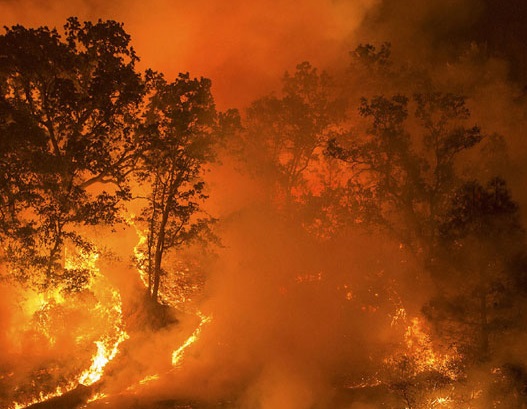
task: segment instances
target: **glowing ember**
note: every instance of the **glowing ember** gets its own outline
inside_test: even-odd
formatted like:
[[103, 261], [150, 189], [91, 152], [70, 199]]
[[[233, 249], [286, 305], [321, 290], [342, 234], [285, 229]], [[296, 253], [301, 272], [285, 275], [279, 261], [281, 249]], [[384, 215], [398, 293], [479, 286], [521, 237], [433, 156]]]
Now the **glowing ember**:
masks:
[[401, 307], [402, 308], [398, 308], [392, 318], [391, 325], [392, 327], [396, 325], [399, 322], [405, 322], [407, 318], [407, 314], [405, 309]]
[[141, 380], [140, 379], [139, 384], [143, 385], [148, 383], [159, 379], [159, 375], [157, 374], [153, 374], [155, 375], [151, 375], [147, 376]]
[[138, 382], [134, 384], [127, 387], [126, 390], [135, 393], [138, 391], [140, 386], [146, 385], [159, 379], [160, 379], [160, 375], [158, 374], [154, 374], [152, 375], [148, 375], [146, 376]]
[[134, 246], [133, 251], [141, 281], [142, 281], [144, 286], [148, 288], [149, 287], [148, 276], [148, 272], [146, 268], [147, 254], [142, 250], [141, 250], [147, 241], [147, 234], [138, 227], [135, 222], [135, 216], [133, 214], [126, 218], [126, 222], [133, 227], [139, 239], [136, 245]]
[[[400, 325], [404, 330], [403, 337], [403, 350], [388, 357], [384, 361], [388, 368], [399, 368], [402, 366], [407, 371], [409, 376], [416, 376], [423, 373], [430, 372], [436, 372], [441, 374], [452, 381], [459, 377], [455, 363], [458, 358], [454, 352], [452, 355], [443, 354], [437, 351], [431, 340], [428, 329], [422, 319], [418, 317], [409, 317], [406, 310], [400, 304], [392, 317], [391, 326], [396, 327]], [[433, 405], [445, 404], [447, 398], [440, 398], [434, 397]]]
[[416, 357], [417, 369], [419, 373], [428, 370], [436, 370], [444, 373], [452, 379], [456, 379], [456, 374], [447, 369], [452, 359], [449, 355], [441, 355], [435, 351], [432, 346], [430, 337], [425, 330], [421, 319], [417, 317], [412, 318], [404, 336], [406, 344], [408, 349], [413, 352], [413, 356]]
[[449, 397], [437, 397], [432, 403], [432, 405], [445, 405], [451, 402], [453, 400]]
[[106, 397], [107, 395], [101, 392], [99, 392], [95, 394], [86, 401], [86, 404], [102, 399]]

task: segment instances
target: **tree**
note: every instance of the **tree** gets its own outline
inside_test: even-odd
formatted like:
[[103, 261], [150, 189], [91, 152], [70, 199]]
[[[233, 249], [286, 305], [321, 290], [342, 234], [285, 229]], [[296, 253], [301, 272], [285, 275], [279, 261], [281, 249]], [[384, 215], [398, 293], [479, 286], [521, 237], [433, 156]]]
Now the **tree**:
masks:
[[[187, 74], [182, 74], [172, 83], [167, 82], [161, 74], [149, 73], [150, 94], [144, 117], [143, 132], [140, 140], [143, 150], [137, 176], [140, 183], [149, 187], [146, 198], [148, 205], [142, 209], [140, 220], [146, 224], [148, 232], [146, 244], [146, 270], [148, 274], [148, 292], [153, 301], [157, 301], [162, 277], [164, 273], [163, 263], [164, 257], [169, 250], [176, 249], [197, 239], [205, 239], [210, 232], [209, 227], [214, 220], [202, 211], [201, 204], [206, 198], [203, 176], [206, 165], [214, 159], [214, 146], [219, 135], [219, 122], [210, 88], [212, 83], [207, 79], [193, 79]], [[225, 120], [228, 115], [220, 117]]]
[[73, 288], [80, 288], [87, 281], [87, 271], [67, 271], [63, 266], [62, 257], [66, 240], [86, 251], [91, 245], [79, 232], [79, 226], [116, 222], [118, 202], [129, 195], [126, 179], [136, 159], [136, 146], [133, 141], [134, 117], [144, 92], [141, 76], [134, 69], [138, 59], [130, 44], [130, 37], [119, 23], [112, 21], [82, 24], [75, 18], [70, 18], [64, 27], [65, 37], [46, 27], [30, 29], [20, 26], [9, 27], [0, 38], [0, 125], [2, 177], [0, 199], [2, 234], [9, 244], [5, 255], [20, 279], [29, 280], [28, 268], [35, 269], [43, 274], [32, 274], [35, 284], [44, 287], [60, 283]]
[[426, 190], [429, 231], [428, 235], [431, 246], [435, 246], [438, 227], [438, 218], [442, 216], [447, 208], [451, 193], [460, 184], [460, 178], [455, 174], [456, 156], [478, 144], [483, 140], [484, 136], [478, 126], [465, 127], [464, 122], [470, 118], [470, 112], [466, 105], [465, 98], [459, 95], [448, 93], [431, 92], [433, 93], [416, 94], [414, 98], [417, 104], [416, 117], [420, 122], [425, 131], [423, 139], [428, 172], [425, 176], [427, 183]]
[[[498, 347], [499, 342], [518, 332], [523, 323], [523, 294], [517, 285], [525, 279], [524, 233], [519, 218], [518, 207], [511, 197], [504, 180], [492, 177], [497, 168], [505, 168], [504, 163], [497, 161], [496, 148], [500, 149], [502, 159], [505, 148], [503, 140], [498, 135], [487, 138], [493, 152], [482, 150], [479, 154], [486, 154], [494, 160], [493, 164], [479, 156], [475, 158], [484, 172], [471, 172], [475, 176], [491, 180], [487, 183], [464, 180], [465, 175], [460, 172], [460, 159], [470, 158], [478, 154], [471, 150], [486, 138], [477, 125], [470, 125], [470, 112], [464, 97], [455, 93], [435, 91], [429, 79], [421, 86], [415, 85], [412, 99], [398, 93], [392, 97], [380, 96], [360, 99], [359, 114], [366, 124], [359, 123], [348, 132], [342, 132], [329, 141], [326, 153], [348, 165], [348, 177], [341, 187], [339, 204], [348, 209], [348, 223], [360, 224], [386, 232], [419, 260], [420, 269], [435, 283], [437, 293], [425, 306], [423, 311], [435, 329], [438, 338], [456, 348], [466, 362], [471, 364], [489, 359]], [[385, 70], [385, 59], [366, 46], [356, 56]]]
[[484, 361], [490, 358], [492, 349], [491, 339], [495, 339], [494, 345], [521, 322], [518, 318], [518, 303], [522, 291], [516, 287], [517, 280], [514, 262], [523, 254], [524, 242], [524, 231], [521, 225], [518, 205], [513, 201], [505, 182], [499, 178], [494, 178], [484, 186], [475, 181], [467, 182], [457, 190], [451, 201], [450, 208], [439, 225], [440, 243], [438, 254], [442, 261], [433, 272], [433, 277], [438, 287], [438, 294], [425, 307], [424, 311], [442, 336], [449, 339], [465, 352], [467, 358], [476, 361]]
[[360, 116], [370, 122], [364, 132], [341, 133], [338, 138], [329, 139], [327, 154], [348, 164], [348, 175], [346, 187], [350, 192], [344, 197], [348, 200], [344, 203], [349, 209], [353, 218], [366, 225], [380, 227], [427, 263], [433, 261], [437, 232], [437, 220], [444, 211], [452, 190], [460, 183], [455, 171], [456, 158], [464, 151], [479, 143], [484, 138], [477, 126], [465, 127], [470, 114], [463, 97], [448, 93], [429, 92], [414, 94], [415, 111], [414, 118], [419, 127], [408, 124], [409, 98], [403, 95], [395, 95], [390, 98], [377, 96], [370, 99], [362, 98], [359, 108]]
[[244, 143], [246, 157], [250, 158], [250, 164], [256, 172], [272, 179], [276, 184], [274, 193], [289, 207], [295, 197], [304, 190], [310, 167], [315, 167], [327, 139], [330, 130], [344, 117], [344, 102], [335, 96], [333, 80], [325, 73], [320, 73], [306, 61], [297, 66], [294, 74], [286, 73], [283, 79], [282, 97], [270, 95], [257, 100], [247, 109], [245, 138]]

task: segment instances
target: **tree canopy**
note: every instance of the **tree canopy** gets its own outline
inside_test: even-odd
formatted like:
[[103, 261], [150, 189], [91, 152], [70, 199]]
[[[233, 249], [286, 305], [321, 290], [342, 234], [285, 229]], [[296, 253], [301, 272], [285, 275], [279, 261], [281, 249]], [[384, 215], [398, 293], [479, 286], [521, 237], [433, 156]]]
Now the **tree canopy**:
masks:
[[183, 73], [172, 83], [150, 70], [143, 74], [136, 69], [138, 58], [122, 25], [114, 21], [80, 22], [75, 18], [69, 18], [62, 33], [45, 27], [33, 29], [15, 25], [0, 36], [0, 138], [2, 181], [0, 185], [0, 229], [4, 244], [3, 258], [10, 266], [11, 276], [30, 285], [43, 288], [58, 286], [72, 290], [84, 288], [89, 279], [89, 271], [64, 266], [64, 252], [67, 245], [78, 251], [90, 251], [96, 245], [82, 232], [85, 226], [112, 225], [123, 220], [120, 211], [122, 202], [132, 199], [131, 186], [140, 183], [145, 188], [149, 203], [142, 215], [149, 231], [148, 264], [153, 266], [153, 293], [156, 299], [162, 269], [161, 258], [168, 249], [182, 245], [203, 230], [211, 217], [198, 218], [199, 204], [206, 198], [202, 176], [204, 165], [214, 157], [212, 146], [221, 126], [226, 127], [236, 115], [234, 111], [223, 115], [216, 112], [208, 79], [194, 79]]
[[[46, 287], [58, 280], [69, 281], [72, 287], [82, 286], [87, 277], [80, 271], [67, 271], [61, 261], [65, 242], [70, 241], [85, 249], [91, 246], [78, 232], [78, 227], [83, 225], [110, 224], [116, 222], [118, 201], [129, 195], [126, 178], [134, 165], [137, 154], [134, 139], [134, 118], [145, 91], [141, 75], [134, 69], [137, 58], [130, 44], [130, 36], [123, 30], [122, 25], [112, 21], [82, 24], [75, 18], [70, 18], [65, 26], [65, 36], [45, 27], [30, 29], [20, 26], [6, 29], [6, 33], [0, 37], [0, 86], [2, 102], [2, 155], [3, 179], [1, 197], [3, 233], [9, 243], [5, 255], [20, 275], [27, 277], [27, 268], [36, 268], [44, 272], [36, 284]], [[96, 185], [101, 185], [112, 184], [107, 188], [90, 189]]]

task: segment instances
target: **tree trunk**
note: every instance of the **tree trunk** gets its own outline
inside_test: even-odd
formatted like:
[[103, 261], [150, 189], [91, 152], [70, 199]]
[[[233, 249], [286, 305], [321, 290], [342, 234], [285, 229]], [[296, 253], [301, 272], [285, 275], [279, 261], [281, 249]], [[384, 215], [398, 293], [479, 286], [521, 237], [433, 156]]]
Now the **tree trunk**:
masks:
[[157, 249], [156, 249], [154, 265], [153, 278], [153, 284], [151, 292], [151, 296], [152, 300], [157, 302], [158, 295], [160, 283], [161, 270], [162, 252], [163, 251], [157, 251]]
[[[56, 222], [56, 225], [53, 240], [53, 246], [49, 249], [49, 253], [47, 257], [47, 266], [46, 271], [48, 284], [55, 274], [55, 270], [54, 266], [59, 254], [63, 249], [63, 245], [62, 240], [63, 233], [62, 229], [64, 225], [59, 222]], [[64, 265], [64, 262], [61, 264]]]
[[162, 270], [162, 259], [164, 251], [165, 243], [166, 226], [168, 221], [169, 216], [170, 202], [170, 197], [163, 211], [162, 219], [160, 224], [158, 233], [154, 258], [153, 280], [153, 284], [151, 294], [151, 298], [157, 302], [159, 289]]
[[[148, 278], [148, 294], [151, 295], [152, 294], [153, 280], [154, 272], [153, 274], [152, 255], [152, 250], [154, 246], [155, 230], [155, 225], [157, 214], [156, 199], [159, 189], [159, 178], [156, 173], [155, 180], [152, 195], [153, 195], [152, 206], [152, 213], [149, 222], [149, 230], [147, 242]], [[164, 196], [164, 191], [162, 193]]]

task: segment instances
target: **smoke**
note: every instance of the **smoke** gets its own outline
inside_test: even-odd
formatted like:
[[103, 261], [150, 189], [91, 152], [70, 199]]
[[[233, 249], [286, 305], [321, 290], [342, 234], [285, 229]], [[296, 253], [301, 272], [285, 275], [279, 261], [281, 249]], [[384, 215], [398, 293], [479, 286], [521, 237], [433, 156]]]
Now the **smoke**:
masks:
[[[12, 290], [7, 286], [1, 286], [0, 289], [1, 300], [0, 307], [0, 328], [2, 329], [0, 333], [0, 348], [7, 353], [12, 351], [14, 346], [10, 338], [9, 330], [16, 319], [15, 309], [14, 307], [16, 304], [12, 294]], [[6, 358], [7, 354], [1, 358]]]
[[[200, 309], [214, 319], [204, 327], [200, 341], [188, 350], [182, 369], [171, 370], [170, 353], [193, 332], [197, 320], [181, 314], [179, 326], [160, 331], [145, 330], [143, 316], [130, 305], [142, 291], [135, 271], [130, 268], [129, 255], [137, 238], [130, 229], [122, 233], [113, 252], [117, 258], [103, 266], [113, 284], [122, 291], [128, 322], [136, 324], [134, 339], [125, 345], [126, 356], [111, 365], [108, 384], [116, 391], [148, 374], [166, 374], [159, 382], [145, 386], [144, 395], [157, 399], [187, 396], [192, 398], [234, 400], [233, 404], [244, 409], [266, 409], [328, 407], [336, 398], [334, 386], [344, 373], [354, 380], [372, 374], [370, 364], [385, 353], [394, 334], [389, 323], [394, 318], [355, 308], [353, 291], [378, 289], [366, 280], [374, 271], [382, 271], [384, 283], [398, 282], [396, 288], [383, 287], [384, 294], [371, 293], [381, 312], [395, 309], [398, 298], [406, 299], [406, 310], [418, 312], [431, 289], [413, 280], [414, 266], [400, 263], [400, 254], [377, 236], [364, 237], [354, 233], [343, 240], [322, 245], [266, 204], [265, 188], [229, 164], [212, 170], [209, 211], [221, 219], [220, 233], [224, 247], [209, 275]], [[305, 59], [318, 68], [337, 71], [348, 64], [347, 53], [361, 42], [378, 43], [391, 41], [395, 60], [425, 67], [444, 91], [461, 89], [468, 96], [473, 120], [487, 132], [504, 134], [512, 161], [500, 170], [512, 184], [515, 198], [527, 204], [524, 191], [526, 147], [522, 139], [525, 108], [521, 87], [521, 58], [509, 58], [519, 45], [501, 48], [499, 24], [493, 21], [493, 31], [484, 32], [494, 5], [490, 0], [416, 2], [408, 0], [391, 1], [356, 0], [228, 2], [156, 0], [152, 2], [128, 1], [0, 1], [0, 10], [4, 24], [61, 26], [69, 15], [91, 20], [99, 18], [123, 21], [143, 66], [164, 72], [169, 78], [184, 70], [211, 78], [219, 107], [244, 107], [255, 98], [279, 90], [281, 74]], [[10, 294], [3, 287], [0, 291], [0, 346], [5, 351], [13, 347], [8, 328], [20, 319]], [[374, 408], [367, 404], [352, 403], [354, 409]], [[115, 239], [114, 233], [106, 238], [109, 247]], [[495, 17], [505, 19], [508, 13]]]
[[[370, 294], [374, 298], [379, 298], [379, 311], [364, 311], [351, 295], [351, 291], [371, 291], [367, 279], [372, 272], [398, 262], [400, 255], [394, 253], [389, 245], [383, 248], [378, 239], [355, 235], [343, 241], [322, 245], [308, 237], [303, 230], [254, 195], [250, 201], [242, 191], [238, 197], [228, 190], [230, 215], [221, 221], [221, 235], [224, 247], [219, 253], [218, 261], [210, 272], [201, 309], [203, 313], [212, 317], [212, 321], [204, 326], [200, 339], [188, 349], [180, 369], [163, 374], [159, 382], [147, 385], [140, 395], [147, 401], [188, 397], [193, 400], [227, 401], [236, 408], [293, 408], [328, 407], [339, 398], [334, 386], [349, 376], [349, 382], [358, 382], [374, 375], [371, 362], [382, 355], [397, 331], [390, 328], [391, 318], [383, 313], [393, 310], [395, 301], [387, 296], [393, 288], [380, 295]], [[166, 360], [166, 349], [185, 333], [190, 333], [197, 323], [188, 320], [172, 331], [146, 335], [149, 346], [140, 341], [128, 351], [135, 358], [147, 354], [151, 371]], [[409, 312], [418, 310], [426, 291], [421, 287], [421, 293], [406, 305]], [[381, 279], [391, 281], [390, 274], [400, 274], [405, 268], [396, 266]], [[148, 355], [152, 343], [156, 343], [156, 357]], [[403, 284], [396, 289], [410, 290]]]
[[146, 3], [136, 0], [109, 2], [94, 0], [76, 0], [71, 2], [26, 0], [21, 1], [3, 0], [0, 4], [4, 24], [43, 25], [60, 28], [68, 16], [78, 16], [81, 20], [112, 19], [123, 22], [141, 59], [143, 67], [151, 67], [167, 74], [169, 78], [182, 71], [190, 71], [193, 75], [210, 77], [213, 81], [215, 95], [220, 107], [241, 106], [277, 87], [283, 71], [302, 61], [310, 61], [315, 67], [326, 68], [344, 65], [345, 54], [360, 42], [375, 43], [390, 41], [401, 60], [444, 62], [446, 58], [473, 41], [484, 43], [493, 54], [503, 57], [514, 65], [508, 69], [514, 73], [523, 72], [524, 63], [521, 51], [524, 25], [520, 23], [527, 10], [521, 1], [514, 1], [508, 6], [500, 6], [492, 0], [449, 1], [445, 2], [436, 0], [417, 4], [408, 0], [392, 2], [377, 0], [312, 0], [300, 2], [268, 0], [250, 3], [238, 0], [227, 3], [205, 1], [193, 2], [158, 0]]
[[78, 0], [66, 3], [56, 0], [45, 2], [26, 0], [22, 1], [4, 1], [0, 3], [0, 9], [4, 24], [44, 25], [62, 27], [66, 18], [73, 15], [83, 19], [112, 19], [123, 22], [133, 40], [133, 44], [142, 60], [142, 65], [166, 73], [169, 79], [181, 72], [189, 71], [194, 75], [213, 79], [215, 97], [220, 107], [242, 106], [276, 86], [284, 70], [304, 60], [309, 60], [320, 66], [327, 66], [342, 56], [342, 39], [347, 37], [358, 28], [367, 13], [379, 0], [356, 0], [352, 1], [312, 0], [302, 2], [267, 0], [250, 3], [238, 0], [225, 3], [202, 0], [197, 2], [161, 0], [147, 2], [136, 0], [109, 2], [97, 0]]
[[[515, 198], [524, 206], [527, 202], [523, 187], [526, 177], [524, 164], [527, 156], [527, 149], [522, 137], [525, 118], [525, 90], [527, 66], [526, 60], [525, 25], [518, 23], [527, 17], [527, 5], [521, 1], [513, 1], [506, 4], [492, 0], [448, 1], [431, 1], [416, 3], [409, 0], [383, 1], [369, 11], [358, 30], [354, 32], [348, 43], [353, 46], [359, 42], [377, 44], [387, 41], [391, 42], [394, 61], [428, 72], [437, 90], [465, 95], [471, 112], [471, 121], [481, 127], [487, 135], [500, 135], [507, 145], [508, 163], [493, 171], [506, 179], [511, 187]], [[480, 165], [481, 174], [471, 174], [473, 178], [484, 177], [485, 172]], [[384, 88], [391, 89], [388, 82]]]
[[[336, 399], [333, 385], [343, 367], [351, 375], [369, 374], [368, 362], [380, 348], [390, 349], [390, 339], [395, 337], [387, 322], [352, 311], [334, 292], [339, 284], [349, 282], [352, 288], [365, 288], [368, 284], [360, 280], [370, 271], [392, 265], [383, 280], [399, 282], [396, 292], [403, 300], [408, 311], [418, 312], [431, 291], [427, 284], [412, 282], [416, 266], [396, 265], [401, 256], [383, 248], [378, 237], [354, 237], [328, 248], [310, 242], [305, 236], [248, 193], [259, 190], [246, 181], [228, 177], [222, 180], [227, 192], [222, 198], [222, 183], [213, 195], [229, 209], [222, 236], [227, 248], [221, 255], [221, 261], [208, 283], [209, 300], [205, 307], [214, 314], [214, 321], [204, 334], [195, 362], [189, 362], [186, 368], [191, 379], [201, 379], [199, 374], [207, 373], [206, 391], [218, 397], [230, 387], [242, 408], [296, 408], [323, 407]], [[436, 1], [418, 4], [404, 1], [373, 4], [352, 29], [340, 31], [337, 49], [345, 59], [344, 49], [362, 42], [392, 42], [395, 61], [417, 66], [429, 72], [438, 90], [461, 93], [467, 97], [473, 123], [481, 126], [487, 135], [502, 134], [507, 144], [513, 162], [501, 168], [486, 166], [486, 172], [499, 171], [512, 185], [514, 198], [524, 204], [526, 200], [521, 189], [525, 181], [522, 165], [527, 153], [521, 138], [526, 109], [521, 97], [521, 78], [514, 75], [520, 62], [509, 58], [506, 49], [497, 49], [499, 33], [488, 33], [485, 40], [483, 25], [492, 9], [490, 2], [475, 0], [446, 2]], [[310, 60], [317, 66], [337, 72], [344, 64], [333, 57], [310, 54], [309, 49], [296, 45], [290, 53], [295, 55], [300, 49], [301, 60]], [[284, 69], [293, 67], [281, 55], [282, 47], [278, 47], [276, 63]], [[487, 175], [473, 171], [470, 176], [484, 179]], [[302, 281], [302, 277], [311, 277], [317, 284]], [[197, 397], [207, 393], [198, 388]], [[352, 407], [373, 407], [356, 403]], [[460, 165], [474, 168], [474, 163]], [[380, 311], [390, 310], [385, 304]], [[517, 354], [512, 359], [524, 359]], [[370, 89], [361, 89], [366, 95]], [[487, 379], [476, 382], [491, 382]]]

